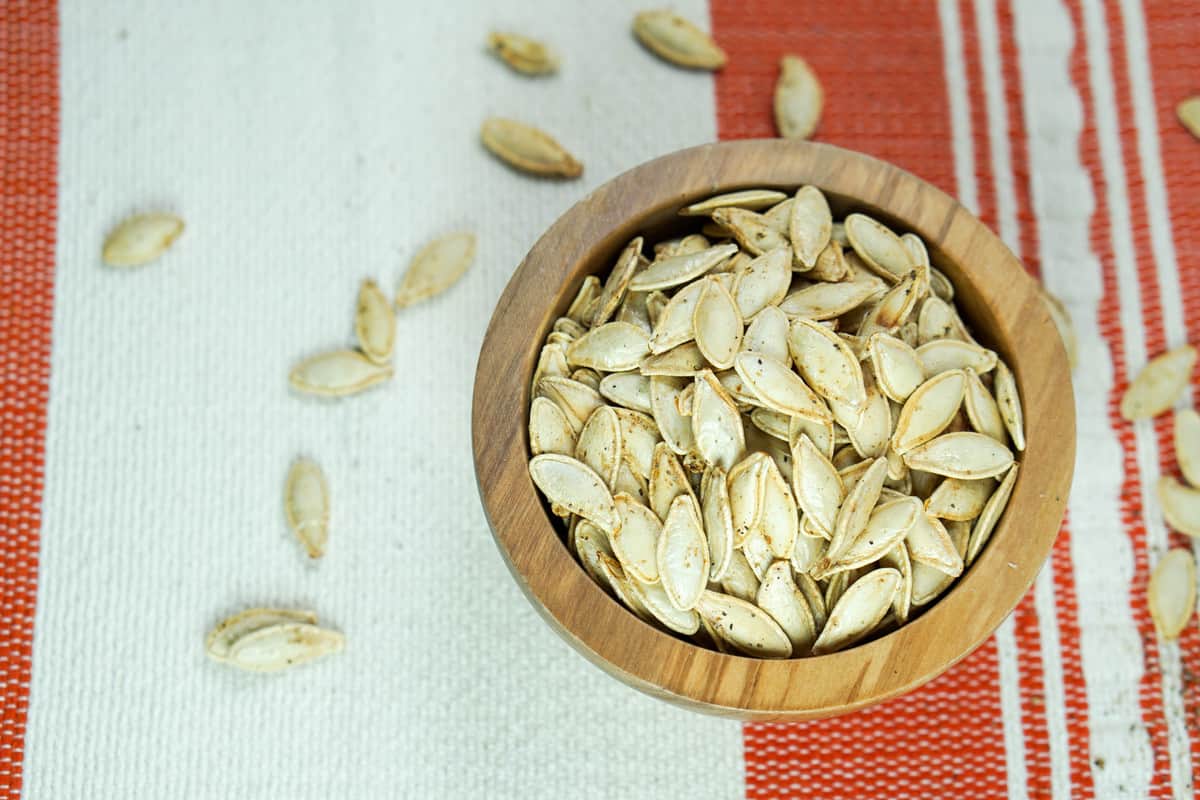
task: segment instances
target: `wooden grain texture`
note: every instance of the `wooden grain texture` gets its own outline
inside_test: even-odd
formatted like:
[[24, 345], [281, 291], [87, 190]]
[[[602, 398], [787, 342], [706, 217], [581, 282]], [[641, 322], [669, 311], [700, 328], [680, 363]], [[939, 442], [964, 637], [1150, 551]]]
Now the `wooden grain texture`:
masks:
[[[981, 644], [1020, 601], [1049, 553], [1062, 517], [1073, 470], [1075, 446], [1074, 404], [1066, 355], [1033, 281], [998, 238], [951, 197], [903, 170], [863, 155], [822, 144], [777, 140], [717, 143], [674, 153], [631, 170], [604, 185], [563, 215], [532, 248], [499, 300], [480, 351], [473, 406], [473, 445], [480, 493], [497, 544], [519, 585], [550, 625], [595, 664], [636, 688], [702, 711], [747, 719], [799, 720], [843, 713], [901, 694], [937, 676]], [[927, 242], [933, 262], [955, 283], [957, 304], [982, 343], [995, 349], [1015, 371], [1024, 407], [1028, 445], [1008, 510], [979, 558], [947, 594], [915, 621], [880, 639], [832, 655], [777, 661], [726, 655], [690, 644], [642, 622], [596, 585], [568, 553], [528, 475], [527, 413], [530, 377], [543, 339], [586, 275], [607, 272], [621, 247], [635, 235], [662, 236], [696, 223], [676, 218], [677, 208], [717, 193], [758, 186], [792, 191], [802, 184], [815, 184], [827, 194], [837, 217], [854, 210], [870, 213], [902, 232], [913, 231]]]

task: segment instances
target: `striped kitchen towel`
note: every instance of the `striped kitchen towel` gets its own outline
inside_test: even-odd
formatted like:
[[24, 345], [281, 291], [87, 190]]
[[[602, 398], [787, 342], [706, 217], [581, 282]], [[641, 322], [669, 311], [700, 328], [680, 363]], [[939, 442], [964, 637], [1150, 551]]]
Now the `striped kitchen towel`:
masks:
[[[1177, 644], [1157, 638], [1146, 607], [1147, 574], [1167, 547], [1192, 544], [1164, 525], [1152, 485], [1176, 470], [1169, 418], [1130, 424], [1116, 410], [1124, 387], [1150, 357], [1200, 335], [1200, 146], [1174, 118], [1175, 103], [1200, 91], [1200, 3], [1169, 0], [840, 0], [674, 0], [674, 10], [711, 29], [730, 61], [718, 75], [672, 69], [643, 50], [628, 32], [639, 2], [441, 2], [9, 0], [0, 9], [0, 794], [35, 798], [732, 797], [856, 798], [1191, 797], [1200, 767], [1200, 631], [1194, 618]], [[782, 53], [806, 57], [826, 88], [825, 112], [815, 138], [891, 160], [958, 197], [997, 232], [1071, 312], [1079, 335], [1077, 468], [1069, 510], [1051, 559], [1016, 612], [980, 650], [922, 689], [862, 713], [806, 724], [739, 724], [678, 709], [617, 684], [559, 641], [523, 599], [493, 546], [475, 491], [468, 422], [474, 360], [493, 304], [525, 251], [561, 212], [611, 176], [657, 155], [718, 138], [774, 136], [770, 98]], [[286, 368], [303, 355], [350, 341], [355, 287], [367, 275], [390, 287], [423, 241], [459, 228], [479, 234], [478, 261], [458, 287], [398, 317], [396, 380], [368, 394], [331, 405], [289, 394]], [[260, 603], [311, 607], [348, 637], [344, 654], [281, 676], [242, 675], [205, 659], [202, 635], [223, 614]], [[579, 182], [534, 182], [500, 166], [477, 145], [478, 123], [488, 114], [524, 118], [550, 131], [587, 165]], [[302, 452], [325, 465], [335, 508], [328, 556], [307, 565], [283, 526], [278, 497], [288, 462]], [[171, 210], [187, 219], [186, 233], [156, 265], [123, 272], [99, 265], [103, 234], [130, 212]], [[564, 56], [560, 75], [535, 81], [514, 76], [483, 51], [492, 27], [545, 38]]]

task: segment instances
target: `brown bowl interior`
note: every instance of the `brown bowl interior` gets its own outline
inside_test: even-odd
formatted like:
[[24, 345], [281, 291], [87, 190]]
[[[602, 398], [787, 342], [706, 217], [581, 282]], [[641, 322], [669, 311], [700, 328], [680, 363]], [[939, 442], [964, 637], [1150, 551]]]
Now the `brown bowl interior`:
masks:
[[[986, 227], [941, 191], [884, 162], [826, 145], [766, 140], [709, 145], [669, 155], [623, 174], [573, 207], [550, 228], [521, 264], [498, 303], [481, 351], [474, 396], [473, 438], [480, 493], [498, 545], [519, 585], [552, 627], [597, 665], [636, 688], [703, 711], [757, 719], [804, 719], [846, 712], [900, 694], [938, 675], [976, 648], [1017, 604], [1047, 556], [1061, 519], [1074, 461], [1074, 407], [1065, 352], [1032, 281], [1015, 258]], [[897, 631], [837, 654], [784, 661], [762, 660], [718, 653], [686, 642], [641, 621], [589, 579], [567, 549], [525, 469], [529, 456], [526, 427], [531, 375], [542, 341], [589, 274], [606, 275], [620, 249], [636, 234], [653, 241], [697, 229], [697, 220], [677, 217], [679, 207], [719, 192], [758, 187], [792, 190], [809, 182], [822, 188], [837, 217], [858, 210], [925, 239], [932, 262], [954, 282], [958, 307], [980, 342], [996, 350], [1016, 374], [1025, 410], [1028, 445], [1009, 507], [977, 562], [930, 609]]]

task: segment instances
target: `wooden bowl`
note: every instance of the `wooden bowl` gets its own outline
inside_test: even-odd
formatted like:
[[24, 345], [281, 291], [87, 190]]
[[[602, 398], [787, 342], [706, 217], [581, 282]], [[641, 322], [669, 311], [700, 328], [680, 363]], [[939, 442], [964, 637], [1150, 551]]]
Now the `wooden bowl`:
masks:
[[[480, 352], [473, 399], [473, 447], [480, 494], [496, 541], [518, 584], [549, 624], [588, 659], [632, 687], [694, 709], [744, 719], [800, 720], [844, 713], [899, 695], [934, 678], [979, 646], [1017, 605], [1048, 556], [1062, 518], [1073, 469], [1075, 445], [1074, 405], [1067, 357], [1035, 284], [1017, 259], [988, 228], [948, 195], [895, 166], [832, 146], [778, 139], [704, 145], [665, 156], [618, 176], [566, 212], [535, 245], [515, 273], [497, 305]], [[587, 275], [607, 273], [620, 249], [635, 235], [666, 236], [697, 223], [675, 215], [680, 207], [720, 192], [757, 187], [791, 190], [810, 183], [824, 190], [837, 217], [858, 209], [926, 240], [932, 260], [954, 282], [958, 307], [982, 343], [995, 349], [1014, 371], [1023, 400], [1028, 446], [1008, 509], [979, 558], [945, 595], [912, 622], [887, 635], [836, 654], [787, 660], [767, 660], [723, 654], [681, 640], [640, 620], [595, 584], [570, 554], [528, 474], [527, 418], [532, 371], [544, 339]]]

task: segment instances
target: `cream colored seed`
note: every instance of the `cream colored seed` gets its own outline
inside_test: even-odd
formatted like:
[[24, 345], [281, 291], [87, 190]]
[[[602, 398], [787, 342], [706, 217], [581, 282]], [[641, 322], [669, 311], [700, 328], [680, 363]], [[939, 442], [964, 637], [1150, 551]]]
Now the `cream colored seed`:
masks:
[[341, 633], [303, 622], [286, 621], [266, 626], [245, 635], [233, 642], [225, 661], [231, 665], [248, 671], [273, 672], [299, 665], [342, 650], [346, 641]]
[[475, 236], [470, 233], [454, 233], [433, 240], [417, 253], [409, 265], [395, 297], [396, 308], [402, 308], [428, 299], [441, 293], [458, 281], [470, 266], [474, 258], [476, 246]]
[[546, 75], [555, 72], [559, 65], [559, 59], [553, 51], [541, 42], [515, 33], [491, 32], [488, 37], [488, 48], [500, 59], [514, 70], [524, 75]]
[[489, 118], [481, 126], [481, 140], [485, 147], [504, 162], [521, 171], [543, 177], [576, 178], [583, 174], [583, 165], [549, 134], [537, 128], [511, 119]]
[[347, 350], [337, 350], [313, 356], [301, 362], [293, 368], [289, 376], [289, 381], [296, 390], [310, 394], [334, 397], [355, 394], [392, 377], [392, 366], [376, 364], [357, 351]]
[[1174, 548], [1166, 553], [1156, 566], [1151, 576], [1147, 592], [1151, 616], [1161, 636], [1167, 640], [1175, 640], [1187, 625], [1195, 612], [1196, 602], [1196, 565], [1190, 550], [1182, 548]]
[[327, 543], [330, 508], [329, 490], [323, 471], [314, 461], [301, 458], [292, 463], [285, 483], [284, 502], [285, 515], [289, 526], [303, 546], [308, 556], [314, 559], [322, 557]]
[[723, 50], [715, 44], [709, 35], [687, 20], [669, 11], [656, 10], [639, 13], [635, 17], [633, 24], [634, 35], [646, 47], [661, 58], [679, 66], [698, 69], [717, 70], [726, 64], [726, 56]]
[[133, 216], [123, 221], [107, 235], [102, 251], [102, 259], [107, 265], [117, 267], [131, 267], [145, 265], [155, 260], [167, 250], [184, 229], [184, 221], [178, 216], [162, 213], [149, 213]]
[[808, 139], [815, 132], [822, 114], [824, 98], [823, 89], [817, 76], [804, 59], [794, 55], [784, 55], [780, 62], [780, 73], [774, 92], [774, 111], [776, 126], [779, 135], [784, 138]]
[[233, 645], [244, 636], [253, 632], [276, 624], [292, 622], [299, 623], [316, 624], [317, 618], [315, 612], [273, 608], [252, 608], [227, 618], [214, 627], [206, 638], [205, 646], [207, 654], [216, 661], [224, 661], [228, 658]]
[[1195, 348], [1187, 344], [1173, 349], [1151, 360], [1129, 385], [1122, 399], [1120, 409], [1124, 419], [1133, 420], [1153, 417], [1169, 409], [1181, 395], [1188, 384], [1197, 356]]
[[708, 216], [713, 211], [719, 208], [732, 207], [741, 208], [755, 211], [774, 206], [787, 198], [787, 194], [775, 190], [751, 189], [717, 195], [700, 202], [685, 207], [679, 211], [681, 216]]
[[373, 279], [366, 279], [362, 283], [358, 294], [355, 321], [355, 330], [360, 349], [371, 360], [380, 365], [390, 360], [394, 343], [395, 320], [390, 303]]

